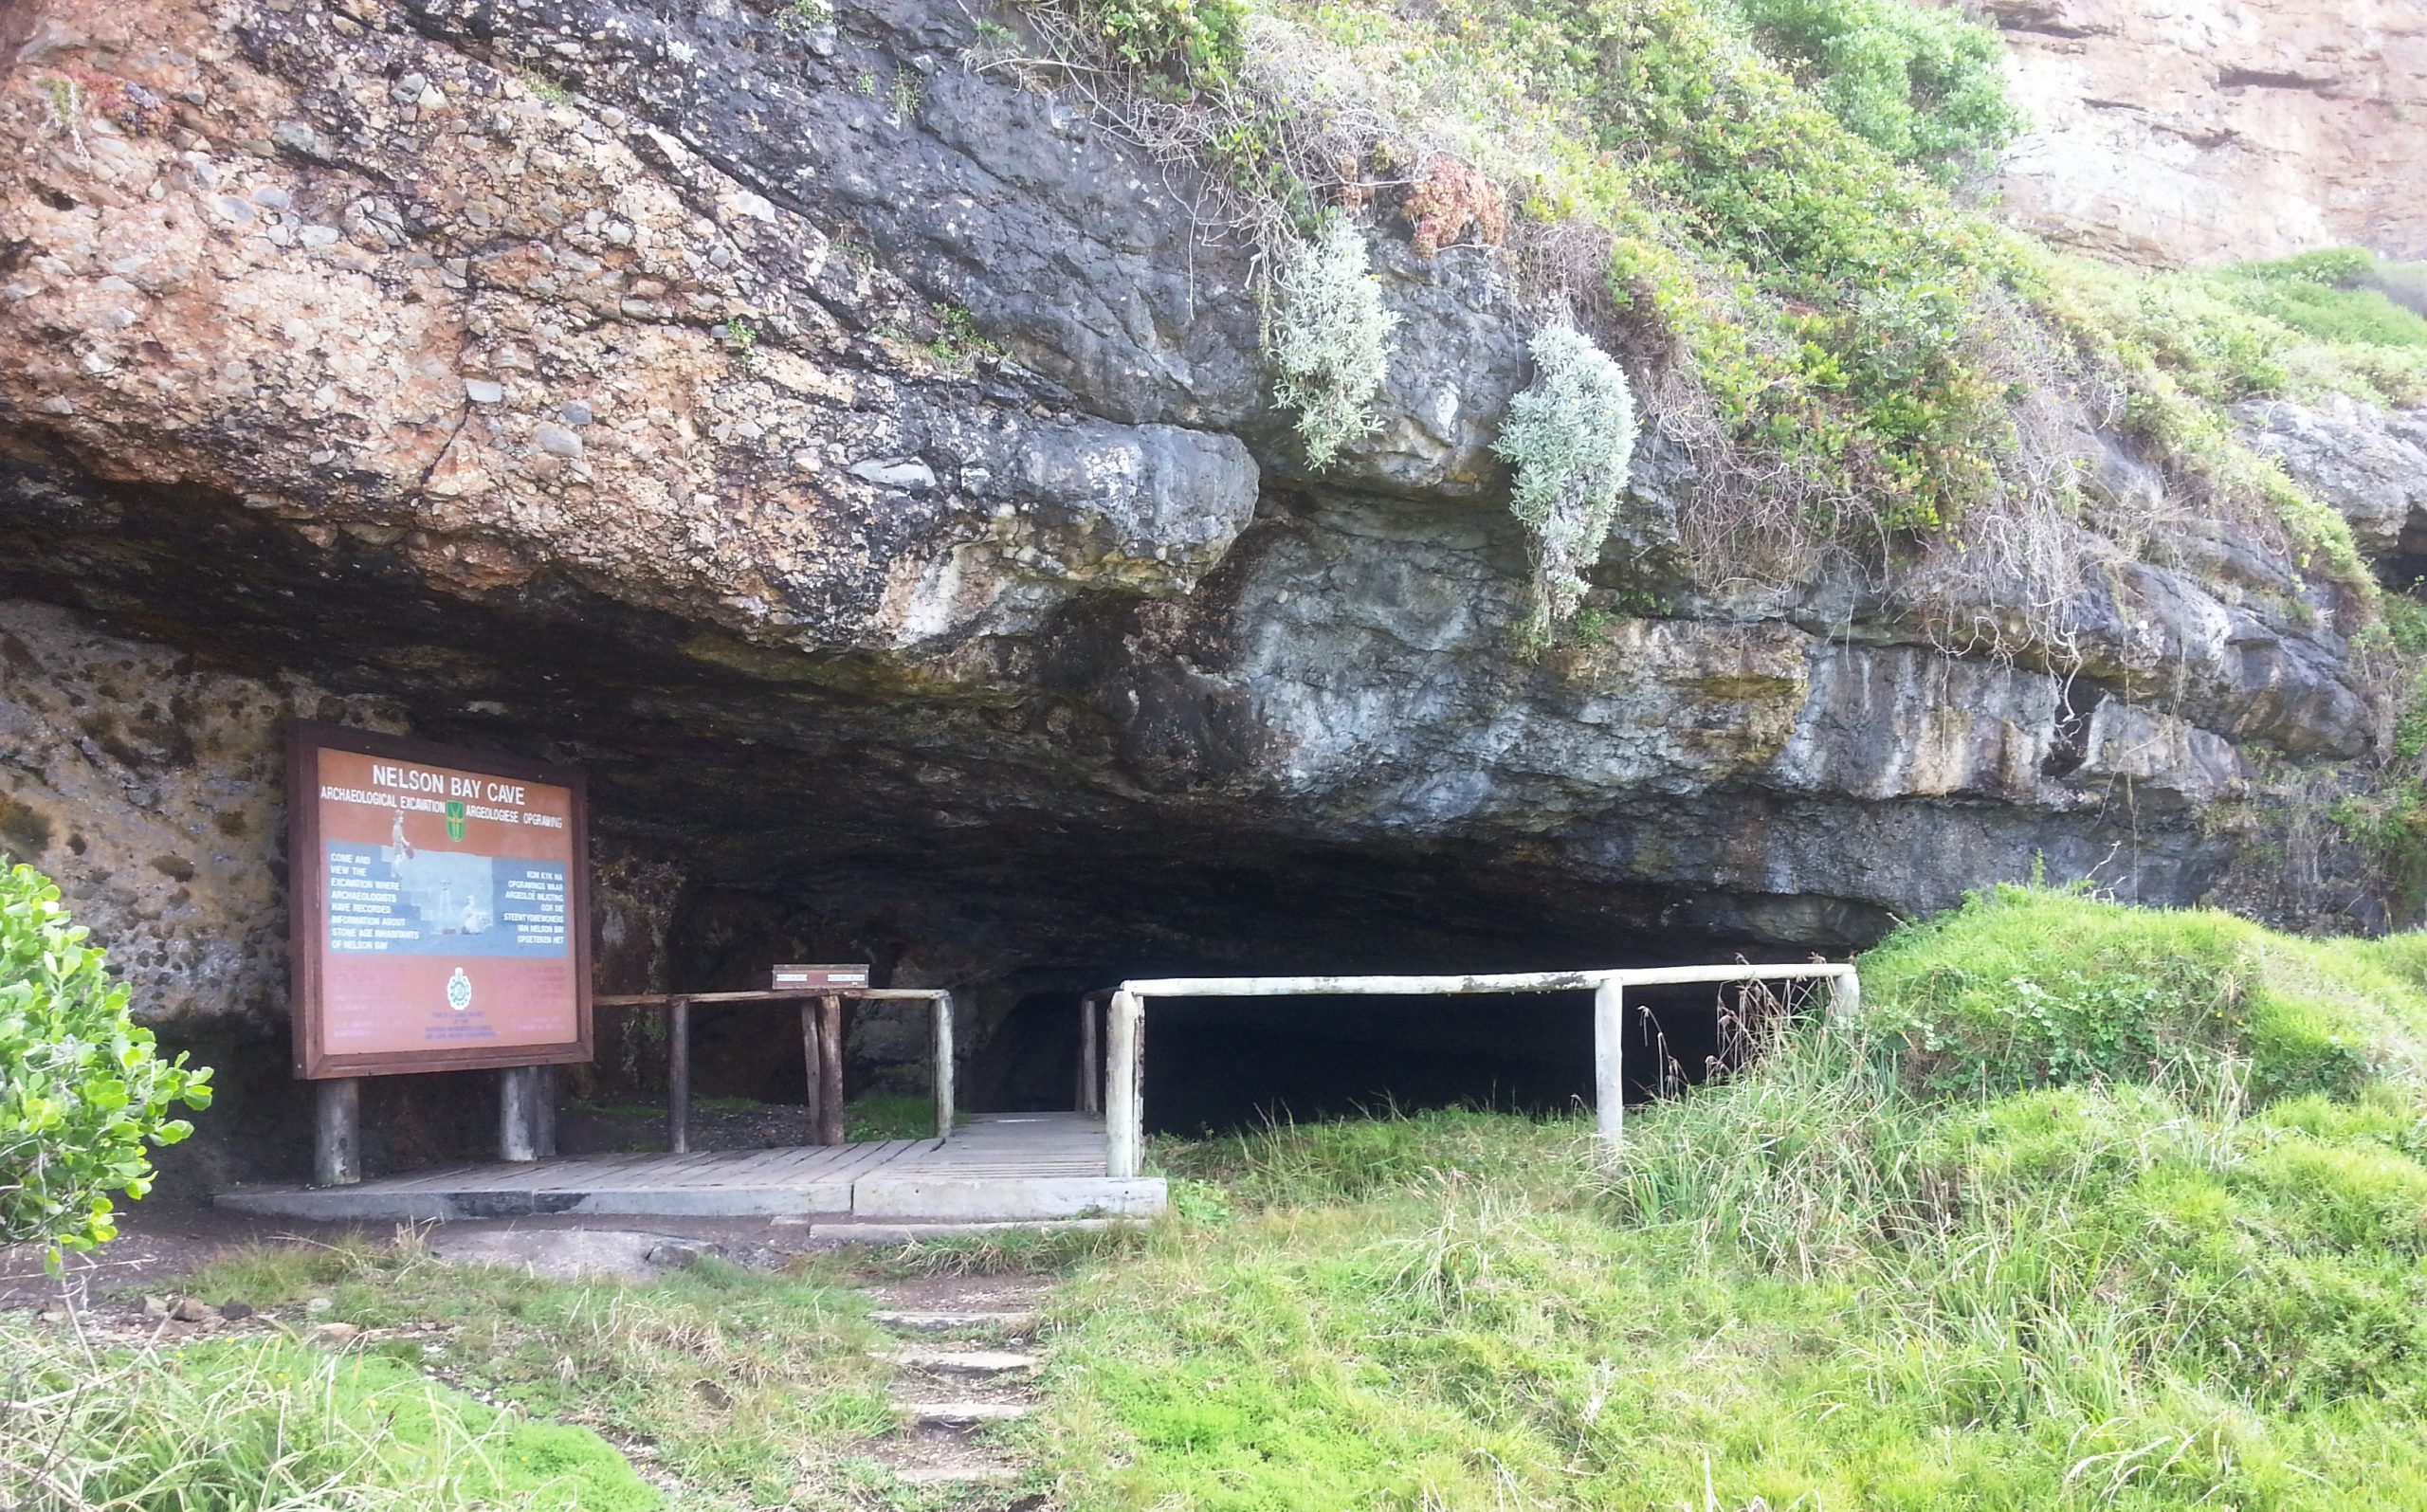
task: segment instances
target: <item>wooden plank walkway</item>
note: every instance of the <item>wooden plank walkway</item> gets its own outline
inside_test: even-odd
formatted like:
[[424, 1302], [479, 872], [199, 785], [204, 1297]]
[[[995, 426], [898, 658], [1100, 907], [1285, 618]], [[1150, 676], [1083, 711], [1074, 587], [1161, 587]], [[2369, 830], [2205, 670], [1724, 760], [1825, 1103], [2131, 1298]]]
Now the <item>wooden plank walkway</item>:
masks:
[[1166, 1201], [1161, 1178], [1113, 1179], [1106, 1175], [1105, 1125], [1101, 1117], [1068, 1113], [975, 1115], [948, 1140], [920, 1139], [759, 1150], [602, 1156], [456, 1167], [375, 1179], [342, 1187], [249, 1187], [218, 1193], [216, 1205], [234, 1211], [299, 1219], [417, 1221], [564, 1213], [709, 1216], [855, 1215], [891, 1219], [1039, 1219], [1159, 1212]]

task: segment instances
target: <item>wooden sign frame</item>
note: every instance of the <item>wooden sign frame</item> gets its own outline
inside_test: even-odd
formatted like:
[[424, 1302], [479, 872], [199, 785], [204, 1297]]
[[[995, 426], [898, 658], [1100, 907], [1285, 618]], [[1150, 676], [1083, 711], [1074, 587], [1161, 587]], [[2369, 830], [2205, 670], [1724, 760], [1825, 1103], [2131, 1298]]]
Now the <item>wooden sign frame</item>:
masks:
[[[307, 1080], [589, 1062], [593, 1056], [587, 779], [579, 770], [317, 721], [296, 721], [287, 726], [289, 952], [295, 1075]], [[325, 749], [562, 788], [570, 794], [565, 929], [572, 957], [577, 1032], [572, 1040], [539, 1044], [445, 1047], [365, 1053], [329, 1053], [322, 1041], [324, 983], [320, 947], [327, 925], [325, 859], [321, 836], [319, 754]]]
[[870, 966], [863, 964], [798, 965], [781, 964], [771, 967], [770, 992], [816, 994], [834, 993], [855, 994], [870, 986]]

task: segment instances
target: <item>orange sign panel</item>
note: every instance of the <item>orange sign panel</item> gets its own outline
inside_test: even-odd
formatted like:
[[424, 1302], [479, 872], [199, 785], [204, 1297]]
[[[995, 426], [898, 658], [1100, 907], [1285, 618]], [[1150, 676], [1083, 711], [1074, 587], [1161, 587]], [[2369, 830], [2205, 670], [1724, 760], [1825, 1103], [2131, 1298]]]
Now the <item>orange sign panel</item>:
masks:
[[584, 790], [579, 774], [338, 727], [304, 724], [290, 734], [290, 865], [298, 1075], [329, 1077], [590, 1059]]

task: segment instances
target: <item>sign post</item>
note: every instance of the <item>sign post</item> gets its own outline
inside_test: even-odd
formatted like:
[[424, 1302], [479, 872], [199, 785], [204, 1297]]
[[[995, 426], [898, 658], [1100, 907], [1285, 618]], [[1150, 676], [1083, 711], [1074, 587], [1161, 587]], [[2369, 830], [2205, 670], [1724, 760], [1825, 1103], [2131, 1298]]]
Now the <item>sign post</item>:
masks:
[[[532, 1068], [592, 1059], [586, 791], [579, 772], [332, 725], [298, 721], [288, 737], [290, 946], [296, 1075], [313, 1081], [470, 1068]], [[536, 1071], [507, 1078], [501, 1089], [501, 1152], [509, 1159], [541, 1154], [552, 1120], [534, 1104], [551, 1079]], [[329, 1173], [359, 1169], [357, 1160], [321, 1162]]]

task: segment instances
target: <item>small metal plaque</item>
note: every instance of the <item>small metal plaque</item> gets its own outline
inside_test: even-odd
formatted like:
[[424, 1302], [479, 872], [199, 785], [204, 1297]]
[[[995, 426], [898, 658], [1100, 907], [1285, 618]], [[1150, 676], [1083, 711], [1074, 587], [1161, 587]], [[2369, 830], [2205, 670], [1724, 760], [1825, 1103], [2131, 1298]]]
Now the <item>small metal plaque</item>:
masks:
[[870, 968], [865, 964], [853, 965], [776, 965], [772, 970], [772, 991], [831, 990], [864, 989], [869, 985]]

